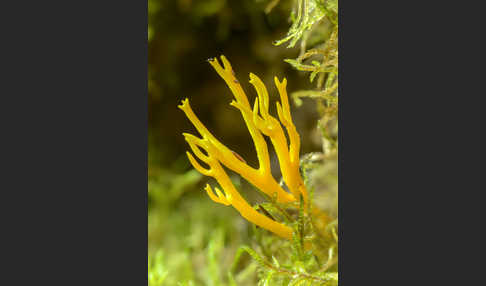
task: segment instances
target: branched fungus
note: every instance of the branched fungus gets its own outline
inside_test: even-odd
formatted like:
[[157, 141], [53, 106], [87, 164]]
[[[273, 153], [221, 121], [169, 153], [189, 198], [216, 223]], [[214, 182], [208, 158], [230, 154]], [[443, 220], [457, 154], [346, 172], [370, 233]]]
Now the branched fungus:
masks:
[[[184, 111], [186, 115], [198, 131], [202, 138], [186, 133], [182, 134], [196, 157], [209, 166], [209, 168], [202, 167], [191, 153], [187, 151], [187, 155], [194, 168], [204, 175], [215, 178], [223, 191], [215, 187], [213, 191], [209, 184], [205, 187], [206, 192], [213, 201], [226, 205], [231, 205], [247, 220], [284, 238], [288, 239], [292, 238], [292, 231], [290, 227], [271, 219], [252, 208], [239, 193], [226, 173], [222, 165], [239, 174], [263, 192], [271, 197], [275, 196], [278, 203], [287, 203], [297, 201], [302, 197], [306, 205], [309, 198], [299, 170], [300, 138], [292, 121], [286, 87], [287, 82], [285, 78], [280, 82], [276, 76], [274, 80], [280, 95], [281, 103], [277, 102], [278, 120], [269, 114], [269, 98], [267, 90], [262, 81], [255, 75], [250, 72], [250, 82], [255, 88], [258, 95], [252, 108], [227, 59], [221, 55], [222, 67], [216, 59], [210, 59], [209, 62], [230, 88], [235, 98], [230, 104], [240, 111], [254, 143], [259, 163], [258, 169], [251, 167], [237, 155], [215, 138], [196, 116], [190, 106], [188, 99], [183, 100], [179, 108]], [[282, 176], [290, 192], [286, 192], [273, 177], [271, 173], [268, 147], [263, 135], [268, 136], [275, 149], [280, 165]], [[289, 139], [289, 145], [283, 130], [282, 125], [286, 128]]]

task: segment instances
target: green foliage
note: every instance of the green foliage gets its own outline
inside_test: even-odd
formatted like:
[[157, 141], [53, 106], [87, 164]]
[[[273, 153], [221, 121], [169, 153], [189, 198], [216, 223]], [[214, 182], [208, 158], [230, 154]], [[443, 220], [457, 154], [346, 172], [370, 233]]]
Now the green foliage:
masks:
[[160, 249], [160, 250], [156, 252], [153, 256], [149, 256], [148, 263], [148, 277], [149, 285], [163, 285], [164, 281], [167, 277], [168, 273], [164, 264], [164, 259], [163, 250]]
[[302, 36], [309, 36], [308, 32], [312, 30], [313, 26], [326, 16], [328, 20], [335, 24], [336, 24], [337, 12], [337, 0], [330, 1], [322, 0], [297, 0], [294, 6], [294, 10], [292, 12], [290, 17], [292, 22], [292, 25], [286, 37], [280, 40], [275, 42], [275, 45], [279, 45], [286, 42], [290, 42], [288, 45], [289, 48], [293, 47]]
[[275, 42], [276, 46], [289, 41], [289, 47], [293, 47], [300, 39], [300, 55], [295, 59], [284, 60], [297, 70], [305, 72], [310, 72], [309, 78], [312, 84], [317, 77], [316, 84], [316, 88], [308, 90], [303, 90], [292, 93], [292, 97], [297, 106], [302, 105], [302, 98], [312, 98], [317, 102], [321, 116], [325, 117], [323, 124], [326, 125], [331, 118], [336, 117], [337, 113], [338, 97], [337, 98], [338, 84], [338, 4], [337, 0], [296, 0], [294, 8], [291, 18], [293, 23], [286, 37], [280, 40]]

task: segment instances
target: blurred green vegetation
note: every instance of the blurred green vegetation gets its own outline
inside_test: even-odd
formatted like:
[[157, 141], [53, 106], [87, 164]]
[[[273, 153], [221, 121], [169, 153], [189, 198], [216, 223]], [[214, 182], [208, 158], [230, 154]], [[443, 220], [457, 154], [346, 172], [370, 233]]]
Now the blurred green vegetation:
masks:
[[[254, 167], [257, 163], [253, 143], [238, 111], [228, 105], [232, 97], [230, 90], [205, 60], [223, 54], [231, 61], [237, 76], [251, 101], [256, 94], [248, 81], [248, 74], [252, 72], [258, 75], [268, 87], [271, 100], [279, 98], [273, 83], [273, 76], [287, 77], [289, 92], [300, 107], [292, 106], [293, 118], [302, 139], [301, 154], [308, 154], [303, 161], [310, 166], [308, 178], [314, 193], [316, 204], [333, 218], [337, 218], [337, 87], [337, 26], [332, 22], [337, 20], [337, 1], [292, 0], [149, 0], [149, 47], [148, 70], [149, 105], [149, 285], [256, 285], [257, 281], [266, 285], [278, 281], [279, 285], [288, 285], [290, 272], [279, 272], [284, 266], [262, 272], [261, 261], [270, 261], [274, 264], [291, 263], [288, 269], [309, 268], [318, 273], [326, 263], [310, 255], [288, 256], [299, 244], [279, 241], [245, 221], [233, 208], [213, 203], [202, 189], [208, 180], [192, 169], [185, 155], [187, 147], [181, 132], [198, 133], [177, 107], [182, 99], [189, 97], [195, 113], [212, 133]], [[262, 202], [262, 197], [249, 191], [254, 188], [233, 174], [232, 178], [239, 191], [252, 202]], [[324, 241], [326, 253], [319, 256], [330, 261], [335, 257], [327, 252], [334, 238], [330, 236]], [[307, 278], [298, 276], [295, 279], [305, 283]], [[321, 281], [336, 281], [333, 277]], [[246, 244], [253, 248], [240, 248]], [[325, 230], [330, 234], [334, 227]], [[298, 266], [305, 261], [308, 266]], [[261, 254], [250, 252], [258, 249]], [[279, 176], [277, 167], [274, 175]]]

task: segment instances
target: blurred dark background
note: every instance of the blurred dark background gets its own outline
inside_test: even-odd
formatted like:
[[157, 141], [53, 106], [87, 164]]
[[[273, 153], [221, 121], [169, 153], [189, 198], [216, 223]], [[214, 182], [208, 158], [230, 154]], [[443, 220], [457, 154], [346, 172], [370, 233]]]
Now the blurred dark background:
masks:
[[[290, 27], [289, 19], [292, 1], [281, 1], [268, 15], [264, 10], [270, 1], [242, 0], [149, 0], [149, 7], [149, 131], [149, 163], [152, 168], [159, 166], [180, 171], [190, 168], [185, 156], [185, 151], [188, 147], [180, 133], [184, 132], [197, 133], [183, 112], [176, 107], [183, 98], [189, 98], [194, 111], [200, 119], [214, 135], [230, 148], [240, 154], [251, 165], [256, 166], [256, 157], [251, 139], [238, 110], [228, 105], [232, 98], [230, 90], [206, 60], [224, 54], [229, 60], [251, 103], [256, 94], [252, 86], [248, 83], [249, 73], [253, 72], [263, 80], [271, 96], [271, 112], [276, 113], [274, 101], [279, 98], [273, 82], [273, 76], [288, 78], [288, 93], [301, 89], [311, 89], [307, 76], [294, 70], [284, 59], [298, 57], [299, 48], [288, 49], [283, 45], [278, 47], [272, 44], [276, 40], [283, 38]], [[293, 107], [294, 120], [302, 137], [312, 139], [317, 115], [314, 108], [305, 104], [297, 109]], [[319, 149], [319, 143], [312, 140], [303, 140], [302, 154]]]

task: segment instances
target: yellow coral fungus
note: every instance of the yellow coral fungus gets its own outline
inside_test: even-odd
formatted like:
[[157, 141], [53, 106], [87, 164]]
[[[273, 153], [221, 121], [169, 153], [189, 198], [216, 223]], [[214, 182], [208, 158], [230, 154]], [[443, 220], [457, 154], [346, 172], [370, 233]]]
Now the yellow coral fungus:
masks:
[[[204, 175], [214, 177], [222, 189], [214, 188], [215, 194], [208, 184], [205, 189], [208, 195], [213, 201], [226, 205], [232, 205], [247, 220], [284, 238], [290, 239], [292, 235], [291, 228], [281, 223], [277, 222], [258, 212], [248, 204], [235, 188], [225, 171], [222, 165], [239, 174], [256, 187], [271, 197], [276, 196], [277, 202], [284, 203], [296, 201], [302, 196], [305, 204], [307, 204], [307, 193], [299, 169], [299, 160], [300, 138], [292, 121], [286, 89], [287, 82], [285, 78], [280, 82], [275, 76], [275, 83], [280, 95], [281, 103], [277, 103], [277, 111], [279, 120], [269, 114], [269, 98], [268, 93], [262, 81], [255, 75], [250, 72], [250, 83], [255, 87], [258, 96], [252, 108], [227, 59], [221, 55], [222, 67], [216, 58], [208, 61], [227, 84], [236, 98], [229, 104], [239, 109], [246, 124], [255, 146], [259, 164], [258, 169], [251, 167], [236, 154], [216, 139], [199, 120], [191, 108], [188, 99], [183, 100], [179, 108], [184, 111], [186, 115], [199, 132], [202, 138], [186, 133], [183, 134], [195, 156], [210, 167], [203, 168], [190, 152], [186, 153], [193, 167]], [[280, 165], [282, 176], [290, 192], [286, 192], [271, 175], [269, 154], [266, 142], [263, 135], [268, 136], [275, 149]], [[286, 128], [290, 142], [288, 143], [281, 124]], [[205, 155], [201, 150], [206, 151]]]

